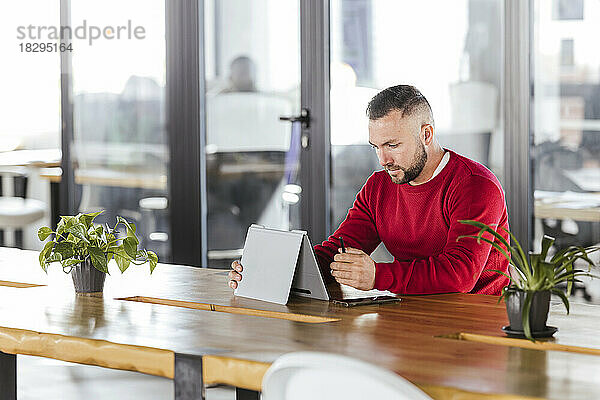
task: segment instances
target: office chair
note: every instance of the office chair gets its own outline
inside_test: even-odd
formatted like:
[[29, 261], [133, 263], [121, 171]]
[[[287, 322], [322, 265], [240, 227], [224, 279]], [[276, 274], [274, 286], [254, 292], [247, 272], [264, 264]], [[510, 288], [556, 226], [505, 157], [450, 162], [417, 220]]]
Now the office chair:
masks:
[[[44, 217], [46, 207], [45, 203], [39, 200], [26, 198], [27, 192], [27, 177], [25, 168], [13, 168], [0, 171], [0, 227], [1, 231], [0, 240], [0, 245], [15, 246], [19, 248], [23, 248], [23, 228], [32, 223]], [[6, 234], [5, 230], [14, 231], [14, 240], [11, 240]]]
[[[573, 150], [567, 148], [556, 142], [545, 142], [535, 146], [535, 189], [540, 190], [560, 192], [568, 191], [575, 192], [586, 192], [564, 173], [565, 171], [583, 168], [583, 158], [581, 149]], [[576, 233], [572, 233], [566, 226], [566, 222], [562, 220], [541, 219], [544, 234], [555, 237], [555, 247], [560, 248], [574, 245], [579, 246], [586, 246], [595, 245], [600, 237], [600, 232], [596, 223], [583, 221], [570, 221], [576, 225]]]
[[341, 399], [349, 400], [362, 399], [431, 400], [431, 398], [407, 380], [388, 370], [363, 361], [340, 355], [316, 352], [296, 352], [286, 354], [277, 359], [267, 371], [262, 382], [262, 400], [290, 400], [311, 399], [318, 400]]

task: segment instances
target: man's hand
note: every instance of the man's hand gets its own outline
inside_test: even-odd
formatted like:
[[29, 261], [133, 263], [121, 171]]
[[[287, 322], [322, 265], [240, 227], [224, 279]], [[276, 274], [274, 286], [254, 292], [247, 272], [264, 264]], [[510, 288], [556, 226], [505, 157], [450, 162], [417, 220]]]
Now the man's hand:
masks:
[[237, 281], [238, 282], [242, 280], [242, 276], [241, 273], [243, 270], [243, 268], [239, 261], [235, 260], [237, 261], [233, 261], [231, 265], [232, 271], [229, 272], [228, 276], [230, 280], [229, 281], [229, 285], [232, 289], [236, 289], [238, 285]]
[[345, 284], [361, 290], [370, 290], [374, 288], [375, 278], [375, 264], [369, 255], [358, 249], [347, 247], [345, 253], [339, 253], [334, 256], [334, 261], [330, 265], [332, 275], [338, 283]]

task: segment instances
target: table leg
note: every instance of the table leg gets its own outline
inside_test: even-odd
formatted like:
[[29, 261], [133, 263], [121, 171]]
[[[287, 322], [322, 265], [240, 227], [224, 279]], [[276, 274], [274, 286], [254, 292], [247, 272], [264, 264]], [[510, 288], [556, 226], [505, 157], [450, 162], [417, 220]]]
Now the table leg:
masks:
[[4, 353], [0, 351], [0, 398], [7, 400], [16, 400], [17, 396], [16, 391], [16, 355]]
[[260, 393], [256, 391], [245, 389], [240, 388], [236, 388], [236, 400], [259, 400], [260, 398]]
[[185, 354], [175, 353], [175, 374], [174, 378], [175, 400], [205, 400], [202, 370], [202, 358], [203, 357]]

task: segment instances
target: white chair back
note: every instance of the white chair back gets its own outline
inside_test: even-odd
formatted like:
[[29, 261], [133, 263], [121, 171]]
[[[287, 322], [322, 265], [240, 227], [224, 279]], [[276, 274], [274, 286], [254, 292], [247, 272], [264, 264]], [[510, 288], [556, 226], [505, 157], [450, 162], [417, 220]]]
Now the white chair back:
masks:
[[339, 355], [315, 352], [298, 352], [287, 354], [276, 360], [268, 370], [263, 379], [262, 386], [262, 400], [298, 400], [302, 399], [325, 400], [335, 399], [354, 400], [370, 399], [418, 400], [431, 400], [431, 398], [407, 380], [389, 370], [355, 359]]

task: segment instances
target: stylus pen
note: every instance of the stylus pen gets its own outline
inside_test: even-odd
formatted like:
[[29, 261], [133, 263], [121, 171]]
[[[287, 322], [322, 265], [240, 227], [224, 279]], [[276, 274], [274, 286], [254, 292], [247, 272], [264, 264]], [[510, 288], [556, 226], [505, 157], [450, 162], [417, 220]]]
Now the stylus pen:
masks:
[[343, 238], [342, 236], [339, 237], [341, 245], [342, 253], [345, 253], [346, 251]]

